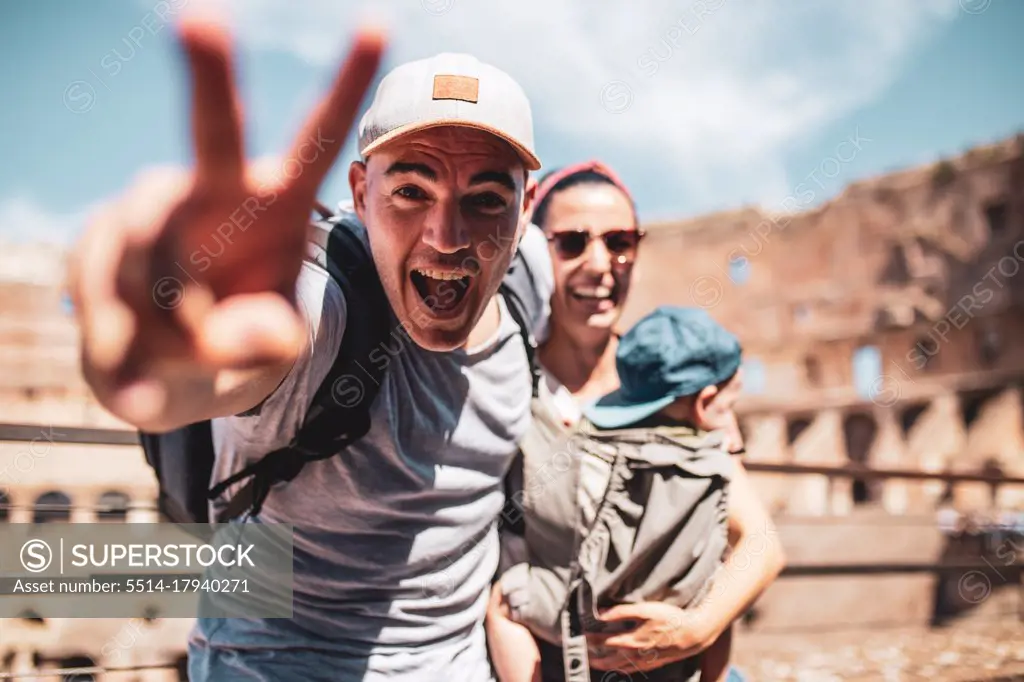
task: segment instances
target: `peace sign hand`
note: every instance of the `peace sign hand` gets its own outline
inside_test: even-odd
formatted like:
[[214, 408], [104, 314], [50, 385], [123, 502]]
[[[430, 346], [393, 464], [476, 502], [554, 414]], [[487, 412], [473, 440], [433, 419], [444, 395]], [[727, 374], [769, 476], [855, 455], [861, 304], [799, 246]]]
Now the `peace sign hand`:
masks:
[[160, 169], [144, 173], [133, 187], [93, 219], [73, 255], [69, 266], [69, 287], [81, 328], [83, 372], [100, 401], [116, 415], [134, 424], [166, 428], [234, 410], [223, 402], [229, 393], [241, 404], [251, 401], [221, 376], [225, 371], [257, 371], [272, 367], [278, 379], [305, 344], [306, 327], [297, 310], [294, 289], [305, 251], [307, 228], [319, 187], [335, 162], [381, 58], [385, 39], [377, 30], [361, 30], [328, 93], [309, 116], [282, 162], [246, 162], [242, 116], [231, 65], [229, 36], [219, 25], [194, 19], [182, 19], [177, 32], [191, 73], [194, 169], [187, 171]]

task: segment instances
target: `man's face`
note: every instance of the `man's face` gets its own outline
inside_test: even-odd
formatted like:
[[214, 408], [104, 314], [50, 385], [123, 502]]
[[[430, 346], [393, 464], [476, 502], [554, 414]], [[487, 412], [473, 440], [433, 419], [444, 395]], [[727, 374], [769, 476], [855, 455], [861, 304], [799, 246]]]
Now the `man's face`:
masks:
[[[606, 184], [580, 184], [554, 194], [550, 199], [544, 227], [549, 237], [555, 277], [555, 291], [552, 302], [552, 315], [555, 323], [575, 333], [590, 330], [610, 331], [621, 316], [629, 290], [636, 252], [631, 240], [637, 235], [633, 209], [627, 197], [616, 187]], [[580, 231], [587, 240], [586, 246], [580, 253]]]
[[504, 277], [524, 224], [522, 220], [527, 177], [524, 164], [510, 145], [490, 133], [462, 127], [439, 127], [407, 135], [375, 151], [364, 164], [355, 162], [350, 169], [350, 180], [357, 213], [367, 227], [377, 269], [393, 309], [414, 341], [426, 349], [443, 352], [463, 346]]

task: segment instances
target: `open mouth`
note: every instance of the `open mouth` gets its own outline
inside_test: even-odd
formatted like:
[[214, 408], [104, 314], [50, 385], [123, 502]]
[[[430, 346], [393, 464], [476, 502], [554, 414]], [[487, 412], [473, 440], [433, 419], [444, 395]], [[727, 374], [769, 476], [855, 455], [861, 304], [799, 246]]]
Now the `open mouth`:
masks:
[[427, 268], [416, 268], [410, 271], [411, 282], [427, 307], [436, 314], [445, 314], [457, 311], [465, 300], [473, 277], [463, 271], [457, 271]]
[[570, 288], [570, 295], [576, 300], [595, 307], [601, 310], [609, 309], [617, 305], [618, 293], [617, 287], [609, 287], [601, 285], [594, 286], [579, 286]]

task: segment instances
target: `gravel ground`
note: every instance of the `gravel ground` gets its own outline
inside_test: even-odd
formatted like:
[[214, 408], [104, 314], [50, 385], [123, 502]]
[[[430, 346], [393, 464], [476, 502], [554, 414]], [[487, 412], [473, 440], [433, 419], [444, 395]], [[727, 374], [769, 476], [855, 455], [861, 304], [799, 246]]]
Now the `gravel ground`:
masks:
[[859, 632], [854, 631], [810, 634], [758, 634], [739, 632], [734, 639], [733, 662], [742, 668], [752, 682], [916, 682], [926, 680], [930, 682], [997, 682], [1024, 681], [1024, 623], [1011, 619], [1004, 619], [999, 622], [965, 624], [933, 629], [890, 629]]

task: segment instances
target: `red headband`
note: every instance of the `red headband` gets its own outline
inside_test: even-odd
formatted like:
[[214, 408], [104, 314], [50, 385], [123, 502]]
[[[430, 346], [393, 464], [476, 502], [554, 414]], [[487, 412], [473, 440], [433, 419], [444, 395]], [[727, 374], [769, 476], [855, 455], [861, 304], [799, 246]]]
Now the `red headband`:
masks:
[[602, 162], [597, 160], [591, 160], [586, 162], [568, 166], [550, 175], [538, 186], [533, 203], [534, 208], [539, 206], [547, 194], [560, 182], [566, 178], [579, 173], [589, 171], [594, 171], [606, 177], [629, 198], [631, 204], [634, 203], [632, 195], [616, 173]]

